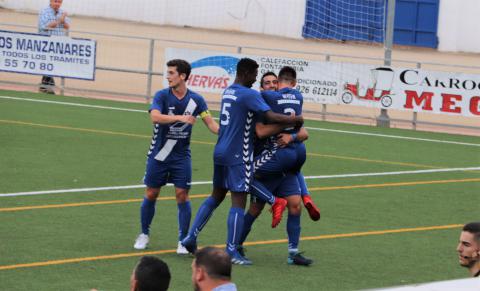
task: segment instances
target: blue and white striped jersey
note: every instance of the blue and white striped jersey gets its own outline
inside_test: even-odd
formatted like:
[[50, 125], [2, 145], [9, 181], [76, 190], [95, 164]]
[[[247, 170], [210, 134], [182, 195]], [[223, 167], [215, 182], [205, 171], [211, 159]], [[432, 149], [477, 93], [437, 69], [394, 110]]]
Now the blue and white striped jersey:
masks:
[[[170, 161], [181, 160], [190, 155], [190, 141], [192, 125], [180, 122], [176, 122], [172, 124], [154, 124], [152, 141], [148, 152], [148, 156], [160, 161]], [[184, 98], [179, 99], [175, 96], [170, 88], [167, 88], [157, 92], [154, 98], [149, 111], [154, 110], [159, 110], [162, 114], [175, 115], [190, 115], [197, 116], [209, 110], [202, 96], [188, 89]]]

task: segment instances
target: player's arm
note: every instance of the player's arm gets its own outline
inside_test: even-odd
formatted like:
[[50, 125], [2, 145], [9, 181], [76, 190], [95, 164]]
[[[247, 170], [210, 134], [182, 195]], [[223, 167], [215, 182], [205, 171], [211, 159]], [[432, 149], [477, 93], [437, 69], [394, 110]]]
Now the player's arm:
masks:
[[278, 137], [277, 141], [280, 147], [285, 146], [291, 143], [296, 141], [303, 142], [307, 140], [308, 138], [308, 131], [303, 127], [301, 127], [297, 133], [287, 134], [289, 133], [282, 133], [278, 135]]
[[200, 113], [200, 117], [201, 117], [204, 123], [211, 132], [215, 134], [218, 134], [219, 129], [219, 125], [218, 124], [213, 118], [208, 110], [204, 111], [205, 112]]
[[261, 139], [278, 134], [279, 133], [284, 130], [287, 126], [278, 124], [265, 124], [261, 122], [257, 122], [256, 125], [256, 135]]
[[162, 114], [159, 110], [155, 109], [150, 110], [150, 115], [152, 123], [164, 124], [168, 124], [177, 122], [181, 122], [191, 124], [193, 125], [195, 123], [196, 119], [194, 116], [190, 115], [172, 115]]
[[303, 124], [303, 117], [301, 116], [287, 115], [276, 113], [270, 110], [265, 112], [264, 113], [264, 120], [268, 123], [277, 123], [282, 125], [286, 125], [288, 127], [301, 127]]

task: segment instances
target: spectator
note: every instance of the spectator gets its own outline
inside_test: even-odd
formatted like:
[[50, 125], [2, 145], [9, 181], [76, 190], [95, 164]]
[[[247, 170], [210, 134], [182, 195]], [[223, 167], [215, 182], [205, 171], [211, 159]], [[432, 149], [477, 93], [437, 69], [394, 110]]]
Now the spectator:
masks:
[[160, 259], [152, 256], [143, 256], [140, 260], [134, 269], [131, 276], [131, 291], [163, 291], [168, 290], [169, 285], [171, 277], [168, 265]]
[[[62, 4], [63, 0], [50, 0], [49, 6], [40, 11], [39, 16], [38, 26], [38, 30], [39, 34], [48, 35], [53, 35], [62, 36], [66, 34], [66, 30], [70, 29], [70, 21], [68, 17], [66, 12], [61, 9], [60, 8]], [[39, 90], [41, 92], [51, 94], [55, 94], [53, 88], [55, 84], [53, 77], [49, 76], [42, 76], [41, 84]]]
[[231, 277], [232, 265], [230, 256], [224, 250], [212, 247], [205, 247], [195, 252], [195, 257], [192, 263], [192, 283], [195, 291], [236, 291], [237, 289], [235, 284], [231, 282]]
[[464, 226], [459, 239], [459, 243], [457, 249], [459, 260], [460, 265], [469, 269], [471, 276], [475, 277], [479, 277], [480, 273], [480, 222], [472, 222], [465, 225]]

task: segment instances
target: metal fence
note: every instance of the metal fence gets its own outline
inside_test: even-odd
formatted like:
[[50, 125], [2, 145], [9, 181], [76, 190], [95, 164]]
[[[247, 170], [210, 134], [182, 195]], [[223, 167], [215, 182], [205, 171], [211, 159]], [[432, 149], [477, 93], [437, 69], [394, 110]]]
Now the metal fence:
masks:
[[[80, 95], [91, 97], [110, 96], [131, 101], [144, 102], [149, 102], [154, 88], [162, 88], [164, 60], [164, 51], [166, 47], [175, 47], [260, 55], [302, 58], [313, 60], [360, 63], [366, 63], [380, 65], [384, 64], [384, 58], [363, 57], [348, 55], [323, 53], [312, 51], [291, 50], [283, 49], [270, 49], [252, 46], [241, 46], [202, 42], [184, 41], [171, 39], [136, 37], [116, 34], [98, 33], [86, 31], [71, 30], [68, 34], [72, 37], [96, 39], [97, 46], [96, 81], [88, 81], [62, 78], [61, 83], [57, 87], [61, 94]], [[466, 130], [474, 134], [480, 134], [480, 127], [474, 118], [460, 117], [443, 117], [440, 122], [432, 121], [425, 117], [428, 113], [408, 113], [404, 112], [400, 114], [392, 114], [390, 120], [392, 124], [397, 124], [401, 127], [416, 129], [420, 125], [435, 128], [440, 127], [454, 130], [458, 128]], [[371, 109], [359, 109], [360, 113], [352, 112], [349, 106], [317, 104], [317, 106], [307, 107], [305, 112], [325, 120], [368, 123], [374, 124], [378, 108], [374, 114]], [[392, 66], [397, 66], [454, 72], [480, 73], [480, 66], [448, 65], [440, 63], [424, 62], [408, 60], [392, 59]], [[38, 88], [40, 77], [36, 76], [0, 72], [0, 84], [4, 88]], [[34, 26], [6, 23], [0, 23], [0, 30], [36, 33], [38, 29]], [[209, 103], [219, 104], [219, 97], [209, 99]], [[390, 114], [400, 110], [389, 110]], [[466, 122], [457, 122], [461, 118]]]

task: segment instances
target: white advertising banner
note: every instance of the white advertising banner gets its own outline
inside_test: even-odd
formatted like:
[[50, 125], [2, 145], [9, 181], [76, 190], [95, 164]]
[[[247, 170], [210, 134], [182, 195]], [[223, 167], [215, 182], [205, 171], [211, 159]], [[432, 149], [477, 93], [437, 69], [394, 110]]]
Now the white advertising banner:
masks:
[[[186, 85], [193, 90], [199, 92], [222, 93], [224, 89], [233, 83], [235, 78], [236, 64], [241, 57], [249, 57], [259, 62], [259, 74], [254, 88], [259, 88], [259, 80], [262, 74], [268, 71], [278, 72], [284, 66], [291, 66], [297, 70], [297, 88], [303, 95], [306, 102], [329, 104], [344, 104], [380, 108], [457, 115], [472, 117], [480, 117], [480, 75], [470, 75], [458, 73], [451, 73], [387, 67], [378, 67], [371, 65], [314, 61], [299, 59], [232, 54], [217, 52], [167, 48], [165, 54], [166, 60], [177, 59], [184, 59], [192, 65], [192, 72]], [[168, 86], [168, 82], [164, 78], [164, 87]]]
[[62, 36], [52, 36], [4, 31], [0, 31], [0, 71], [22, 73], [63, 77], [90, 80], [95, 80], [96, 41], [92, 40], [71, 38]]

